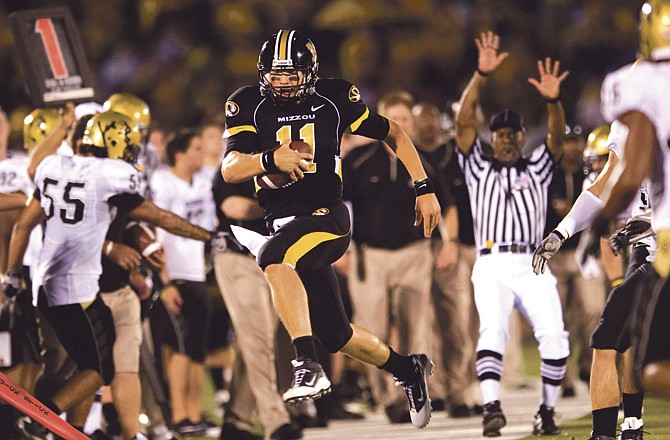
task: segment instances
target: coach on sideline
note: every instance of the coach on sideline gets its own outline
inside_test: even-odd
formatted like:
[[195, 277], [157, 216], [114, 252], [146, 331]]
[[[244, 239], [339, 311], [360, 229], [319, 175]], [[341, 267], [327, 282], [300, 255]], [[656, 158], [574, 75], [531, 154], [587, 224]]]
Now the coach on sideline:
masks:
[[480, 320], [480, 333], [477, 349], [476, 369], [484, 403], [483, 436], [498, 436], [506, 421], [500, 405], [500, 380], [511, 312], [516, 306], [530, 323], [538, 343], [541, 357], [542, 394], [541, 405], [535, 416], [533, 434], [538, 435], [557, 435], [560, 431], [554, 421], [554, 408], [565, 371], [569, 349], [555, 277], [549, 273], [542, 277], [535, 277], [532, 270], [532, 252], [541, 240], [545, 225], [547, 206], [547, 192], [556, 163], [561, 158], [565, 119], [563, 108], [560, 102], [560, 85], [569, 72], [559, 73], [559, 62], [548, 58], [538, 62], [539, 81], [533, 78], [527, 79], [547, 102], [549, 132], [545, 142], [527, 157], [520, 155], [526, 139], [522, 115], [508, 109], [494, 116], [490, 124], [492, 153], [486, 154], [478, 137], [475, 110], [478, 104], [480, 91], [487, 79], [507, 57], [508, 53], [498, 53], [499, 37], [490, 31], [476, 40], [479, 55], [477, 69], [461, 97], [460, 110], [456, 116], [456, 136], [459, 164], [463, 170], [469, 191], [478, 256], [472, 273], [475, 301]]

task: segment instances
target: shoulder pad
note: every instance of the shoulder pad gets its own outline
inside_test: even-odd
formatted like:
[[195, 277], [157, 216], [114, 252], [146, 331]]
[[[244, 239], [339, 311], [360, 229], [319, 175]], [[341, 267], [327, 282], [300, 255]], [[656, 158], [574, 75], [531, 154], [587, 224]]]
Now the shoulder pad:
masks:
[[260, 93], [260, 89], [258, 85], [253, 85], [249, 86], [246, 86], [239, 89], [229, 96], [225, 104], [225, 115], [227, 119], [235, 116], [239, 113], [240, 109], [244, 109], [255, 108], [256, 106], [263, 98]]
[[319, 79], [316, 84], [316, 89], [317, 93], [324, 95], [328, 97], [333, 97], [341, 99], [347, 99], [352, 102], [359, 102], [361, 99], [360, 92], [355, 85], [345, 80], [337, 78], [328, 78], [326, 79]]

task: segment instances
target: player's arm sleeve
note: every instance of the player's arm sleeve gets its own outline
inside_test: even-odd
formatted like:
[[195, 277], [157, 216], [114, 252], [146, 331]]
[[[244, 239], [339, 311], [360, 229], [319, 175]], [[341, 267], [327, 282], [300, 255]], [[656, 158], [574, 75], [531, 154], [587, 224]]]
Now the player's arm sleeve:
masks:
[[581, 193], [573, 205], [571, 209], [555, 229], [559, 231], [566, 239], [578, 232], [582, 231], [588, 227], [605, 203], [597, 197], [590, 191], [586, 190]]
[[[257, 97], [258, 92], [255, 88], [245, 87], [238, 90], [231, 95], [225, 103], [226, 121], [224, 133], [224, 138], [226, 141], [226, 154], [231, 151], [236, 151], [249, 154], [256, 152], [261, 149], [258, 143], [258, 135], [253, 116], [255, 108], [258, 104], [253, 98]], [[267, 149], [272, 146], [266, 146]]]
[[108, 201], [111, 205], [117, 206], [127, 212], [131, 211], [142, 203], [145, 199], [140, 195], [136, 193], [124, 193], [120, 194], [117, 194], [109, 198]]
[[369, 109], [362, 99], [359, 90], [355, 85], [343, 80], [338, 79], [334, 79], [327, 83], [327, 87], [331, 89], [328, 94], [332, 96], [335, 103], [341, 116], [344, 128], [354, 134], [359, 135], [378, 140], [383, 140], [387, 137], [390, 128], [389, 121], [384, 117]]
[[350, 126], [353, 134], [359, 135], [378, 140], [384, 140], [388, 136], [390, 125], [388, 119], [366, 108], [366, 111], [355, 121]]
[[143, 202], [144, 198], [139, 195], [140, 176], [135, 168], [126, 162], [119, 160], [108, 160], [104, 165], [103, 172], [107, 173], [106, 178], [107, 186], [106, 190], [107, 194], [106, 198], [109, 203], [126, 211], [130, 211]]

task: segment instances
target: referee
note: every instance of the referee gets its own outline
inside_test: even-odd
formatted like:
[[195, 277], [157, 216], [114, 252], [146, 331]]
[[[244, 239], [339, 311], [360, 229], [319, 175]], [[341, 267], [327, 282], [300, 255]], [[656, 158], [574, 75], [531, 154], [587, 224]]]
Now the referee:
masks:
[[554, 408], [566, 368], [566, 359], [569, 353], [568, 336], [564, 328], [561, 306], [555, 279], [549, 272], [541, 277], [534, 277], [531, 263], [533, 249], [542, 240], [547, 210], [547, 192], [557, 160], [561, 158], [565, 119], [560, 99], [560, 85], [569, 72], [559, 73], [559, 63], [548, 58], [538, 62], [539, 81], [533, 78], [527, 79], [547, 102], [549, 132], [544, 143], [525, 158], [521, 154], [525, 141], [525, 132], [522, 115], [508, 109], [491, 118], [491, 153], [486, 153], [478, 137], [475, 110], [478, 105], [480, 90], [509, 53], [498, 53], [499, 37], [490, 31], [476, 40], [479, 54], [477, 69], [461, 97], [456, 130], [459, 163], [464, 173], [470, 196], [475, 238], [478, 254], [472, 273], [475, 301], [480, 320], [480, 333], [477, 348], [476, 370], [484, 402], [483, 435], [488, 437], [501, 436], [500, 429], [507, 424], [500, 403], [500, 379], [503, 368], [503, 357], [508, 336], [509, 316], [515, 306], [530, 323], [540, 347], [542, 386], [541, 407], [535, 415], [533, 435], [554, 435], [561, 433], [554, 421]]

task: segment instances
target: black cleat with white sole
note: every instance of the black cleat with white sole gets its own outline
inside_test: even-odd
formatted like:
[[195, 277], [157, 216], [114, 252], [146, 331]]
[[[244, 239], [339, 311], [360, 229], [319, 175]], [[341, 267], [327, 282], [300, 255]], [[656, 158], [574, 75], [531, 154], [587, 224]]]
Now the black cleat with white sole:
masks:
[[431, 417], [431, 406], [427, 384], [429, 377], [432, 373], [433, 364], [426, 354], [415, 354], [410, 356], [415, 368], [414, 373], [414, 378], [410, 381], [401, 381], [396, 378], [396, 384], [402, 386], [407, 396], [410, 407], [410, 416], [412, 423], [415, 427], [422, 428], [427, 426]]
[[317, 399], [331, 392], [331, 383], [327, 377], [322, 367], [319, 363], [307, 358], [300, 357], [291, 361], [293, 368], [294, 377], [291, 386], [283, 395], [283, 399], [288, 405], [297, 406], [306, 400]]

